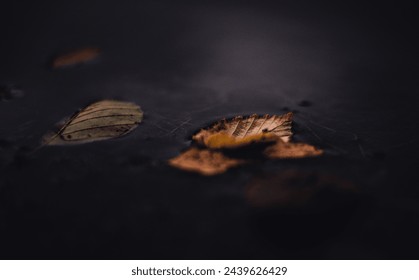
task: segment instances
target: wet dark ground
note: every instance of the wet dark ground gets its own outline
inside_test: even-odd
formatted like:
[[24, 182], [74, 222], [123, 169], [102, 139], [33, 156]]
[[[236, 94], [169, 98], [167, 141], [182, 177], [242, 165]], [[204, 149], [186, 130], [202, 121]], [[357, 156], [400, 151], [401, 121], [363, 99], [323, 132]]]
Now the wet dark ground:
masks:
[[[181, 258], [324, 259], [419, 258], [418, 114], [416, 98], [418, 91], [417, 29], [414, 9], [406, 3], [354, 2], [340, 4], [313, 1], [269, 2], [214, 2], [68, 1], [22, 2], [2, 3], [0, 62], [0, 257], [4, 259], [87, 259], [177, 259]], [[199, 129], [221, 118], [258, 113], [280, 114], [295, 111], [294, 141], [304, 141], [323, 148], [327, 153], [321, 158], [260, 162], [233, 169], [219, 176], [206, 177], [173, 169], [165, 161], [190, 146], [191, 135]], [[145, 112], [144, 121], [133, 133], [120, 139], [75, 146], [45, 147], [33, 153], [43, 135], [58, 121], [90, 103], [106, 98], [137, 102]], [[58, 70], [48, 69], [47, 62], [56, 54], [85, 46], [98, 46], [104, 51], [99, 59], [86, 65]], [[254, 184], [268, 188], [268, 194], [249, 191]], [[280, 179], [291, 174], [291, 180]]]

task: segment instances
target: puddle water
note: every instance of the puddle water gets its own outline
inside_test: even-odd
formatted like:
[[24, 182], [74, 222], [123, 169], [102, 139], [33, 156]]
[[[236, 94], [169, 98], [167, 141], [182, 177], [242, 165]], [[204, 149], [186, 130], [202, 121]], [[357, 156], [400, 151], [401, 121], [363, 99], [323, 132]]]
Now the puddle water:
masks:
[[[204, 6], [142, 3], [130, 1], [128, 6], [114, 7], [105, 3], [101, 8], [78, 1], [67, 7], [51, 3], [51, 8], [16, 9], [31, 26], [16, 23], [16, 34], [9, 34], [13, 44], [7, 44], [1, 52], [0, 79], [22, 85], [21, 89], [7, 84], [0, 87], [0, 100], [0, 115], [0, 217], [1, 237], [7, 241], [0, 254], [4, 258], [147, 258], [281, 258], [285, 259], [312, 258], [391, 257], [409, 256], [418, 251], [416, 222], [398, 222], [399, 230], [391, 227], [392, 240], [404, 238], [403, 232], [411, 232], [409, 250], [395, 245], [383, 246], [394, 241], [376, 238], [379, 230], [403, 216], [411, 217], [419, 212], [418, 203], [404, 204], [419, 197], [414, 183], [418, 179], [414, 167], [417, 162], [417, 149], [412, 150], [418, 140], [416, 108], [411, 99], [410, 82], [397, 63], [405, 61], [411, 52], [398, 52], [394, 61], [385, 53], [394, 46], [382, 43], [374, 25], [364, 26], [346, 14], [340, 18], [298, 9], [291, 5], [285, 9], [268, 9], [244, 5], [239, 9], [232, 9], [226, 4]], [[167, 161], [190, 146], [191, 136], [201, 128], [224, 118], [254, 114], [281, 114], [294, 111], [294, 141], [310, 143], [325, 150], [325, 156], [313, 159], [264, 161], [232, 169], [221, 175], [209, 177], [177, 170], [167, 165]], [[144, 112], [143, 122], [131, 134], [118, 139], [65, 147], [45, 147], [34, 152], [42, 137], [56, 122], [91, 103], [102, 99], [114, 99], [137, 103]], [[100, 62], [54, 71], [45, 69], [44, 64], [58, 49], [75, 49], [90, 45], [103, 49]], [[326, 186], [319, 183], [325, 176], [315, 175], [314, 186], [306, 185], [313, 178], [306, 174], [333, 174], [357, 186], [357, 192], [334, 192], [329, 185], [340, 184], [330, 178]], [[294, 169], [295, 176], [279, 179], [273, 175]], [[288, 183], [286, 187], [273, 185], [271, 176]], [[248, 190], [255, 178], [261, 178], [257, 189]], [[409, 91], [398, 90], [397, 84], [404, 84]], [[253, 207], [264, 203], [274, 207]]]

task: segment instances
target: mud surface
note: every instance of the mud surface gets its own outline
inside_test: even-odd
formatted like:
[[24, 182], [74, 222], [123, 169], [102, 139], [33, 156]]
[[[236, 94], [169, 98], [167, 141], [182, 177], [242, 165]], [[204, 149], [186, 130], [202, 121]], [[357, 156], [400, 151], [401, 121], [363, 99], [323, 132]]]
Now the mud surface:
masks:
[[[0, 257], [6, 259], [48, 258], [117, 259], [272, 258], [277, 259], [418, 258], [419, 211], [418, 166], [417, 53], [415, 16], [409, 6], [356, 2], [336, 4], [298, 1], [282, 2], [200, 2], [125, 1], [116, 3], [101, 1], [74, 1], [16, 2], [4, 4], [1, 18], [0, 79]], [[257, 113], [280, 114], [295, 111], [294, 140], [307, 142], [325, 149], [325, 156], [311, 159], [271, 161], [235, 168], [222, 175], [208, 178], [170, 168], [165, 162], [190, 146], [192, 134], [202, 127], [222, 118]], [[60, 120], [92, 102], [107, 98], [139, 103], [145, 114], [144, 121], [132, 134], [119, 139], [76, 146], [45, 147], [34, 152], [42, 136]], [[103, 50], [98, 60], [79, 66], [53, 70], [47, 67], [54, 55], [89, 45]]]

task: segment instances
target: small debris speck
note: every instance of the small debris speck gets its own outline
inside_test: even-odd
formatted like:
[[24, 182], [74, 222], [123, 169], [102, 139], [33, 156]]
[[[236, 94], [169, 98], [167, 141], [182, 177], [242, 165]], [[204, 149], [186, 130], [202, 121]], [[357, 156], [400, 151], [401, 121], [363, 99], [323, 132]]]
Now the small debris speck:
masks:
[[302, 107], [308, 107], [312, 106], [312, 102], [305, 100], [303, 100], [299, 102], [298, 105]]

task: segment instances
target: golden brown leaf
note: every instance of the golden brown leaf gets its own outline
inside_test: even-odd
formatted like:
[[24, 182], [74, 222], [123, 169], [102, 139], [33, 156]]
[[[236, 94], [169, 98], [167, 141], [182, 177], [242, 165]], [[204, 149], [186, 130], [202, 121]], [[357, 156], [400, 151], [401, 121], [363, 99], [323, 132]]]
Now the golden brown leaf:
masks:
[[57, 57], [53, 60], [52, 65], [53, 68], [57, 68], [71, 66], [78, 64], [84, 63], [92, 60], [96, 58], [100, 53], [100, 49], [92, 47], [91, 47], [80, 49]]
[[57, 133], [49, 134], [45, 136], [43, 141], [44, 145], [57, 145], [78, 144], [119, 137], [128, 133], [135, 129], [142, 120], [143, 114], [139, 106], [133, 103], [109, 100], [105, 100], [91, 104], [74, 115], [61, 127]]
[[244, 162], [241, 160], [228, 158], [221, 153], [216, 151], [206, 150], [202, 150], [193, 147], [174, 158], [169, 160], [169, 164], [172, 166], [183, 170], [197, 172], [203, 175], [209, 176], [219, 174], [224, 172], [230, 168], [238, 165]]
[[243, 146], [255, 142], [272, 141], [278, 138], [285, 142], [289, 141], [292, 134], [291, 128], [292, 118], [292, 113], [286, 113], [288, 114], [278, 116], [276, 115], [271, 116], [267, 115], [262, 116], [254, 115], [247, 117], [238, 116], [230, 120], [223, 120], [218, 122], [208, 129], [203, 129], [192, 137], [198, 143], [207, 147], [216, 149], [221, 148], [233, 148]]
[[284, 159], [289, 158], [299, 158], [312, 157], [319, 156], [323, 154], [323, 150], [317, 148], [311, 145], [303, 143], [286, 143], [280, 140], [278, 140], [275, 144], [269, 147], [265, 151], [265, 155], [270, 158]]
[[[292, 113], [278, 116], [276, 115], [272, 116], [266, 115], [262, 116], [254, 115], [247, 117], [236, 117], [231, 120], [223, 120], [206, 129], [203, 129], [192, 137], [195, 142], [207, 148], [202, 150], [193, 147], [177, 157], [169, 160], [169, 164], [178, 168], [189, 171], [194, 171], [206, 175], [212, 175], [225, 172], [229, 168], [245, 162], [243, 160], [227, 157], [220, 151], [215, 151], [211, 149], [236, 148], [248, 145], [252, 143], [269, 142], [273, 142], [274, 145], [268, 147], [264, 152], [266, 157], [273, 158], [299, 158], [316, 156], [321, 155], [323, 151], [307, 144], [301, 143], [290, 143], [292, 118]], [[246, 149], [241, 149], [236, 152], [246, 153]], [[263, 152], [258, 149], [258, 153]]]

